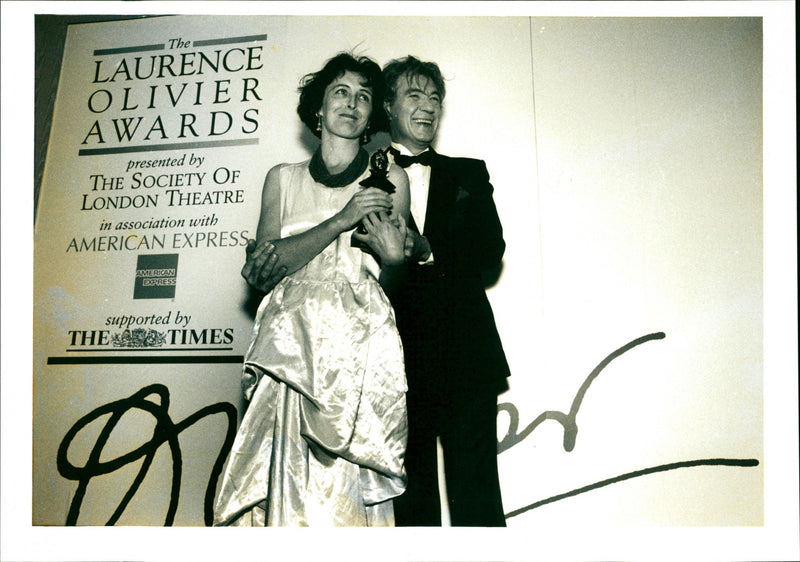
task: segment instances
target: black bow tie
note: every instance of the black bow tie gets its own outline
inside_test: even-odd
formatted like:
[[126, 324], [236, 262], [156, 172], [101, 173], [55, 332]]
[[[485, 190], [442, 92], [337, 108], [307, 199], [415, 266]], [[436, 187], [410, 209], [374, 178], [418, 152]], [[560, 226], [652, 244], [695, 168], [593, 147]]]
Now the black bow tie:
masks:
[[394, 157], [395, 162], [399, 165], [404, 168], [416, 163], [427, 166], [431, 166], [433, 154], [431, 150], [427, 149], [415, 156], [410, 156], [402, 154], [394, 147], [390, 147], [389, 150]]

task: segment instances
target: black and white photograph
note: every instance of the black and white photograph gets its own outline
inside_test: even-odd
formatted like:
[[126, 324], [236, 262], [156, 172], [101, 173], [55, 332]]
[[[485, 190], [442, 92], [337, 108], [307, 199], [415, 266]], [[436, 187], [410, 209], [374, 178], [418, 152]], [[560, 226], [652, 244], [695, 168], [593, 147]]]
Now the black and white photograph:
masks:
[[2, 2], [2, 560], [379, 560], [385, 561], [645, 560], [799, 560], [795, 12], [792, 2], [144, 2]]

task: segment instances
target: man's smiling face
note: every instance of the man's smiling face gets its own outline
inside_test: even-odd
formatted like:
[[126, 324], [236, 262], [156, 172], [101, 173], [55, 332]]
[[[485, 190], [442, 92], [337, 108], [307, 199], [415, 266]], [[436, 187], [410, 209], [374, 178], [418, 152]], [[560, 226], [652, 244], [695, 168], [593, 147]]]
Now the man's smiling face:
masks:
[[440, 93], [432, 81], [425, 77], [417, 76], [409, 78], [406, 74], [398, 78], [395, 87], [396, 94], [392, 103], [385, 102], [385, 107], [390, 119], [391, 134], [393, 141], [403, 145], [415, 155], [429, 147], [437, 131], [442, 110]]

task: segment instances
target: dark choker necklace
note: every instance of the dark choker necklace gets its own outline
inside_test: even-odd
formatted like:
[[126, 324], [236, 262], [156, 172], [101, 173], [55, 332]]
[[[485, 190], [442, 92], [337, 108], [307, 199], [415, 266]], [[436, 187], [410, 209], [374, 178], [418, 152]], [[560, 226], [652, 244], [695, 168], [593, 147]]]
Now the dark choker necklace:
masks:
[[309, 171], [313, 179], [317, 182], [332, 188], [346, 186], [354, 182], [366, 169], [368, 165], [369, 159], [368, 153], [361, 147], [356, 156], [346, 169], [339, 173], [335, 174], [330, 174], [323, 160], [321, 153], [321, 148], [318, 148], [313, 155], [309, 164]]

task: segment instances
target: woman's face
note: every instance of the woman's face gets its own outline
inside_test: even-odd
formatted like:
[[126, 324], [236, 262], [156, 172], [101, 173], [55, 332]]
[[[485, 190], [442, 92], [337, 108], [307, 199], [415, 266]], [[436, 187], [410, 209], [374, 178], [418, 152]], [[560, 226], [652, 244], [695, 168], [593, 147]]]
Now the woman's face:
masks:
[[366, 128], [372, 109], [373, 92], [371, 88], [364, 85], [365, 79], [359, 74], [350, 71], [346, 71], [326, 87], [320, 112], [323, 131], [344, 138], [359, 138]]

